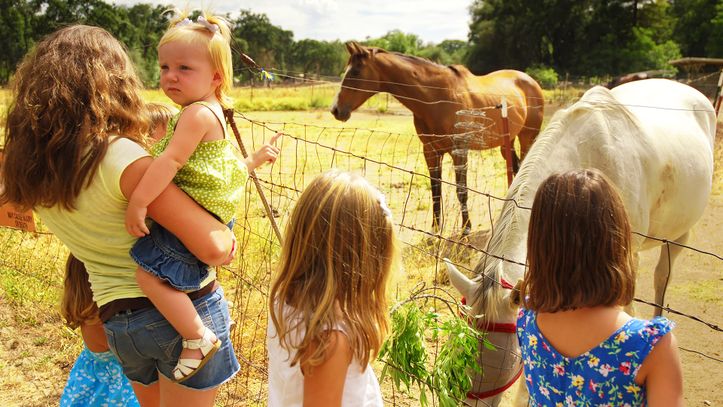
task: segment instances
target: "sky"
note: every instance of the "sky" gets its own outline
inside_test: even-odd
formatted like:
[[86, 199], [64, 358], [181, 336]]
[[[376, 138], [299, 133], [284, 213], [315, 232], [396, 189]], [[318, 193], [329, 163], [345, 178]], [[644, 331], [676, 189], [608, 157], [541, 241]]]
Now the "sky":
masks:
[[231, 13], [233, 17], [242, 9], [267, 15], [272, 24], [294, 33], [294, 39], [338, 40], [342, 41], [381, 37], [389, 31], [396, 29], [419, 36], [426, 43], [430, 42], [438, 43], [446, 39], [467, 40], [470, 17], [468, 9], [473, 0], [277, 0], [206, 0], [202, 2], [197, 0], [106, 0], [117, 5], [130, 5], [138, 3], [172, 4], [183, 8], [187, 3], [191, 8], [201, 8], [207, 5], [218, 14]]

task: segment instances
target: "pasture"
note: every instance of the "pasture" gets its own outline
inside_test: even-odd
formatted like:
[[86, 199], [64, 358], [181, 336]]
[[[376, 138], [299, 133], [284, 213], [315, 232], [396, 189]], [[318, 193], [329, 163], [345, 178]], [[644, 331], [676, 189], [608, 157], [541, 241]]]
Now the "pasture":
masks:
[[[345, 124], [335, 121], [327, 110], [337, 88], [329, 85], [312, 88], [245, 89], [236, 91], [237, 123], [247, 150], [269, 138], [277, 130], [289, 134], [281, 141], [282, 155], [276, 165], [258, 171], [263, 191], [275, 211], [275, 219], [282, 227], [300, 191], [319, 172], [334, 167], [361, 172], [385, 194], [399, 232], [404, 268], [394, 279], [390, 292], [394, 302], [406, 300], [422, 283], [443, 299], [449, 287], [442, 279], [444, 272], [441, 257], [449, 257], [464, 267], [475, 264], [493, 223], [501, 207], [506, 188], [505, 164], [498, 149], [470, 153], [468, 185], [472, 234], [461, 239], [461, 218], [453, 183], [454, 176], [450, 158], [445, 156], [443, 182], [444, 228], [438, 237], [431, 232], [432, 212], [429, 178], [410, 114], [386, 95], [376, 95]], [[36, 406], [56, 404], [68, 373], [83, 344], [78, 333], [63, 327], [57, 312], [66, 250], [38, 224], [41, 233], [31, 234], [0, 228], [0, 405]], [[234, 264], [219, 273], [237, 325], [232, 335], [242, 367], [240, 374], [223, 389], [217, 405], [265, 405], [265, 368], [266, 296], [272, 271], [278, 258], [279, 246], [252, 182], [247, 183], [247, 198], [235, 230], [241, 249]], [[723, 405], [723, 389], [719, 387], [723, 347], [719, 332], [686, 317], [667, 314], [679, 324], [676, 329], [684, 371], [686, 406]], [[720, 258], [686, 249], [679, 258], [666, 298], [666, 306], [721, 326], [723, 268]], [[714, 185], [711, 199], [688, 245], [720, 256], [723, 251], [723, 220], [723, 130], [719, 128], [716, 140]], [[652, 251], [642, 253], [636, 297], [652, 301], [652, 271], [657, 254]], [[387, 405], [418, 405], [414, 398], [398, 394], [387, 379], [382, 385]], [[420, 307], [445, 310], [443, 302], [419, 301]], [[652, 315], [651, 307], [637, 303], [635, 312], [644, 317]], [[161, 93], [149, 90], [147, 100], [165, 100]], [[547, 104], [545, 114], [547, 120], [558, 105]], [[440, 343], [429, 340], [428, 348], [433, 354]], [[0, 111], [4, 111], [6, 92], [0, 95]], [[379, 374], [384, 364], [376, 362], [374, 366]]]

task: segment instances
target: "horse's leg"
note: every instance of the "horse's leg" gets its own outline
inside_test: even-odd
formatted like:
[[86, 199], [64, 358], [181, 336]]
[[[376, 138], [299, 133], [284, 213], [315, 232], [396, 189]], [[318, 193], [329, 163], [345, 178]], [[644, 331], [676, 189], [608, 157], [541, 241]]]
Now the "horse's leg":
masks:
[[468, 149], [464, 148], [457, 148], [452, 151], [452, 157], [454, 165], [456, 184], [457, 184], [456, 189], [458, 199], [460, 203], [462, 218], [462, 225], [463, 229], [462, 234], [465, 236], [469, 234], [471, 230], [471, 223], [469, 219], [468, 208], [467, 204], [468, 198], [467, 181], [468, 159]]
[[[671, 274], [673, 264], [683, 248], [680, 245], [665, 243], [661, 247], [660, 257], [654, 273], [655, 303], [664, 307], [664, 298]], [[688, 241], [689, 236], [689, 232], [687, 232], [673, 241], [677, 243], [684, 244]], [[659, 316], [662, 314], [662, 310], [656, 307], [654, 311], [654, 316]]]
[[[510, 153], [510, 157], [512, 161], [511, 165], [512, 167], [513, 174], [515, 174], [516, 175], [519, 170], [520, 160], [518, 157], [514, 148], [514, 146], [511, 146]], [[500, 149], [501, 154], [505, 160], [505, 162], [507, 161], [507, 157], [504, 146], [501, 146]]]
[[[624, 307], [624, 311], [631, 316], [635, 315], [634, 305], [634, 301], [629, 302], [631, 303], [625, 305]], [[635, 252], [633, 255], [633, 266], [635, 267], [634, 274], [635, 275], [637, 275], [637, 271], [639, 270], [639, 252]]]
[[442, 213], [441, 209], [442, 197], [442, 187], [441, 183], [442, 171], [441, 163], [443, 154], [428, 144], [424, 144], [423, 150], [430, 177], [433, 206], [433, 230], [438, 231], [442, 231]]
[[520, 160], [517, 155], [515, 150], [513, 146], [511, 149], [512, 165], [513, 173], [516, 175], [518, 173], [520, 166]]

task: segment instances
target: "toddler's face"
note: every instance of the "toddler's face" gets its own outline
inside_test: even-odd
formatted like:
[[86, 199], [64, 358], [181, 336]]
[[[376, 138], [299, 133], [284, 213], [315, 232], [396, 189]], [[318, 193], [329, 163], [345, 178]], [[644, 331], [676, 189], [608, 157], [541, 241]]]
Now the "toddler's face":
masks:
[[174, 41], [161, 45], [158, 50], [159, 58], [159, 64], [161, 69], [160, 82], [161, 88], [168, 97], [176, 103], [182, 106], [186, 106], [197, 101], [208, 100], [215, 97], [215, 91], [221, 80], [221, 76], [213, 68], [208, 50], [202, 45], [187, 44], [179, 41]]

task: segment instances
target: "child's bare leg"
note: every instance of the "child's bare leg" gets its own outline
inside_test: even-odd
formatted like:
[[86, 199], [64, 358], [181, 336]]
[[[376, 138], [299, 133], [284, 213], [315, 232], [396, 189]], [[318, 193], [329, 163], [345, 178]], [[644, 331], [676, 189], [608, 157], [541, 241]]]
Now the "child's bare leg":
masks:
[[[165, 283], [160, 279], [139, 267], [136, 271], [136, 279], [142, 291], [151, 301], [158, 310], [169, 322], [184, 339], [198, 339], [202, 337], [205, 330], [205, 327], [192, 302], [185, 293], [177, 290]], [[201, 350], [183, 348], [179, 358], [198, 359], [202, 359], [202, 355]], [[211, 332], [212, 342], [216, 340], [215, 333]]]

